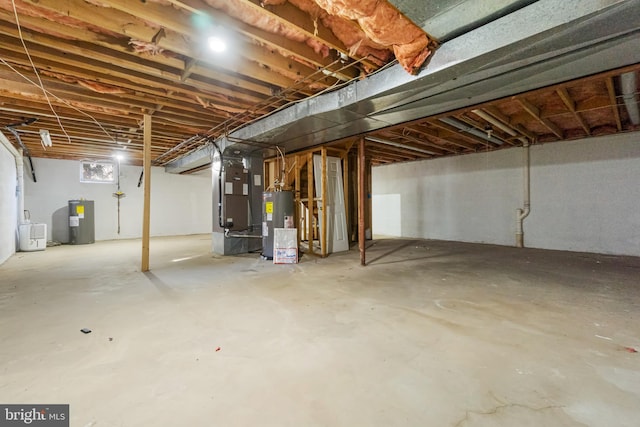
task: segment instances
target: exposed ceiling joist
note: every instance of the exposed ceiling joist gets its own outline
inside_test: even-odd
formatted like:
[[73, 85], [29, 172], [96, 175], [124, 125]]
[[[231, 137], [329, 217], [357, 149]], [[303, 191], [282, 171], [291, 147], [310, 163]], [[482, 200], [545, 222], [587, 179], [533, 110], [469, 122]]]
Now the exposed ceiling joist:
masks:
[[563, 133], [561, 129], [555, 124], [548, 119], [541, 116], [539, 108], [535, 106], [525, 99], [521, 98], [516, 99], [522, 106], [526, 112], [545, 126], [549, 130], [560, 139], [563, 139]]
[[[617, 1], [571, 0], [561, 7], [553, 0], [528, 1], [514, 0], [491, 17], [465, 17], [463, 21], [478, 23], [464, 28], [454, 28], [461, 20], [449, 15], [467, 6], [464, 1], [450, 11], [418, 11], [403, 1], [403, 9], [419, 17], [418, 26], [428, 22], [452, 23], [445, 33], [460, 35], [443, 44], [418, 77], [409, 76], [400, 66], [394, 66], [393, 45], [379, 46], [370, 38], [356, 43], [365, 33], [359, 22], [331, 15], [311, 0], [149, 0], [145, 2], [121, 0], [15, 0], [23, 40], [47, 90], [61, 99], [51, 102], [72, 142], [63, 143], [66, 137], [40, 88], [18, 76], [17, 72], [38, 81], [19, 35], [11, 0], [0, 0], [0, 128], [32, 117], [39, 121], [16, 130], [35, 156], [72, 158], [107, 157], [127, 142], [131, 162], [140, 162], [142, 114], [154, 115], [154, 158], [163, 165], [205, 145], [212, 138], [228, 137], [255, 142], [252, 149], [261, 151], [277, 142], [289, 152], [319, 144], [350, 140], [362, 134], [394, 143], [373, 147], [377, 164], [414, 160], [428, 156], [449, 156], [519, 145], [524, 140], [545, 142], [636, 130], [623, 106], [618, 80], [619, 71], [637, 71], [637, 50], [628, 49], [637, 38], [640, 0]], [[216, 56], [205, 47], [206, 29], [193, 24], [220, 25], [233, 34], [228, 56]], [[37, 136], [39, 127], [50, 129], [55, 145], [44, 151]], [[346, 7], [358, 8], [362, 4], [345, 0]], [[383, 66], [383, 71], [365, 78]]]
[[582, 117], [579, 112], [576, 111], [576, 105], [575, 101], [574, 101], [566, 88], [561, 88], [556, 91], [558, 95], [562, 100], [574, 117], [580, 124], [584, 130], [587, 135], [591, 135], [591, 130], [587, 123]]

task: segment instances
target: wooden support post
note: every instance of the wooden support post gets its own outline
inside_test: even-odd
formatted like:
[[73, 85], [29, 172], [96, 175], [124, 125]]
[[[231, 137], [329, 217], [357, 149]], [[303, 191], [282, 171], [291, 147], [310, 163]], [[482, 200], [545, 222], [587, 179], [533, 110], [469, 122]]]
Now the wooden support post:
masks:
[[143, 163], [144, 193], [142, 228], [142, 252], [141, 271], [145, 272], [149, 271], [149, 251], [150, 247], [149, 243], [150, 237], [150, 191], [151, 157], [151, 139], [152, 129], [151, 116], [145, 113], [143, 121], [144, 126], [143, 133], [144, 146], [143, 147]]
[[358, 233], [360, 256], [360, 261], [362, 266], [366, 266], [365, 247], [365, 227], [366, 181], [365, 147], [365, 139], [361, 137], [358, 147]]
[[326, 257], [328, 253], [327, 242], [327, 210], [328, 212], [327, 203], [327, 152], [326, 147], [322, 147], [321, 152], [321, 186], [322, 208], [321, 231], [320, 240], [321, 238], [321, 249], [322, 257]]
[[314, 191], [313, 168], [313, 153], [309, 153], [307, 161], [308, 195], [308, 219], [307, 217], [308, 225], [308, 241], [309, 253], [312, 254], [314, 253], [313, 244], [314, 233], [313, 220], [313, 207], [315, 202], [314, 197]]
[[350, 163], [350, 193], [352, 196], [351, 213], [350, 217], [351, 221], [350, 228], [351, 226], [351, 241], [355, 242], [357, 241], [358, 225], [358, 212], [359, 206], [358, 199], [359, 195], [358, 190], [358, 157], [357, 146], [353, 158], [349, 159]]
[[294, 197], [295, 203], [295, 217], [297, 232], [297, 247], [300, 248], [301, 232], [301, 211], [302, 213], [301, 204], [301, 188], [300, 184], [301, 178], [301, 157], [296, 154], [295, 159]]
[[373, 193], [372, 188], [372, 163], [370, 157], [368, 162], [365, 156], [366, 172], [366, 181], [367, 179], [366, 188], [365, 199], [367, 203], [366, 205], [365, 220], [365, 239], [369, 233], [371, 239], [373, 235], [372, 212], [373, 207], [371, 194]]

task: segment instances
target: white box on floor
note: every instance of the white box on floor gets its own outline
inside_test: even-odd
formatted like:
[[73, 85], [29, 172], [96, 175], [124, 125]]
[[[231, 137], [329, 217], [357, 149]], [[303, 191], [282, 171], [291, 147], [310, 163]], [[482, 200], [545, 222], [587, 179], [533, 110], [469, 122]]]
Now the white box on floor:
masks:
[[298, 262], [297, 232], [297, 228], [274, 228], [274, 240], [273, 263], [276, 264], [294, 264]]

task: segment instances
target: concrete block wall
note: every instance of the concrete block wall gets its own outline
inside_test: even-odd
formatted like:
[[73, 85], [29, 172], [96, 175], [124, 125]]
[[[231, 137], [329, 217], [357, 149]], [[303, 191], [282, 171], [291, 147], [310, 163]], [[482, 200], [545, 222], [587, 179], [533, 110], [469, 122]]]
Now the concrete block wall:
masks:
[[[531, 213], [524, 223], [525, 247], [640, 256], [640, 132], [531, 146]], [[489, 153], [481, 153], [401, 164], [375, 167], [372, 172], [373, 192], [373, 235], [382, 235], [511, 245], [515, 245], [516, 209], [523, 204], [522, 148], [512, 148]]]

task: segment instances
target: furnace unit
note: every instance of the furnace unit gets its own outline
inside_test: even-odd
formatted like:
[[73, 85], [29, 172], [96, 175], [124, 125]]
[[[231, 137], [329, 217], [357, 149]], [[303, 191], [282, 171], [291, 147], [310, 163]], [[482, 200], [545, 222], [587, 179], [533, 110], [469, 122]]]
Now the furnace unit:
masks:
[[221, 227], [231, 231], [246, 231], [249, 227], [249, 171], [241, 163], [227, 165], [224, 170], [222, 182], [223, 200], [222, 206], [223, 210], [221, 218], [222, 222]]

